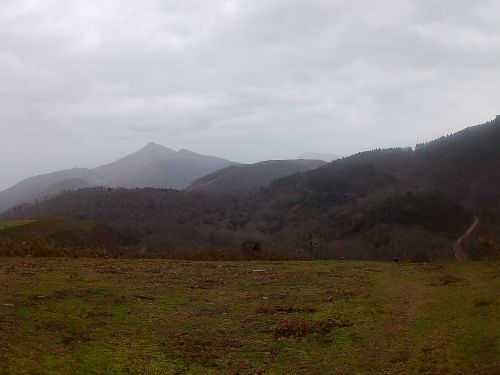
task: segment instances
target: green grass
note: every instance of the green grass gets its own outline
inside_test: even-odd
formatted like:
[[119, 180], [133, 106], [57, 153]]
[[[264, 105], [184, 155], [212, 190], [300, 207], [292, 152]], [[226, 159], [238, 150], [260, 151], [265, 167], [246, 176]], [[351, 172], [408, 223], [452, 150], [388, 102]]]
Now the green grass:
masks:
[[401, 264], [369, 262], [192, 262], [156, 260], [26, 259], [0, 258], [0, 374], [498, 374], [500, 354], [499, 344], [500, 330], [500, 263]]
[[10, 228], [19, 227], [35, 222], [34, 220], [20, 220], [18, 221], [0, 221], [0, 231]]

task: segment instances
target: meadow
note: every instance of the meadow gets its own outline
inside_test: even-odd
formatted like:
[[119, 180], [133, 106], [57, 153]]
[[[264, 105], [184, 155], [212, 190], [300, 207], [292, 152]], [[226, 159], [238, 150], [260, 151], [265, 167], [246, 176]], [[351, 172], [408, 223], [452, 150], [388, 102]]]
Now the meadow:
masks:
[[468, 374], [499, 374], [500, 366], [500, 262], [430, 263], [425, 264], [345, 261], [192, 262], [154, 259], [144, 260], [106, 259], [54, 259], [29, 258], [0, 258], [0, 374]]
[[0, 221], [0, 231], [5, 229], [19, 227], [35, 222], [34, 220], [15, 220], [13, 221]]

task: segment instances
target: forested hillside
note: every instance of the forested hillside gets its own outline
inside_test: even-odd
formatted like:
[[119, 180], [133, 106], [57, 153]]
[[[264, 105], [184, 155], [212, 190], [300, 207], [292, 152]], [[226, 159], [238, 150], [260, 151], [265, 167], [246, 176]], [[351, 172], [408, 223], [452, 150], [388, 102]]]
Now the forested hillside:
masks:
[[246, 239], [252, 239], [268, 250], [299, 252], [317, 257], [372, 259], [388, 259], [395, 257], [412, 260], [452, 257], [453, 242], [472, 224], [474, 214], [480, 218], [480, 229], [474, 236], [475, 240], [467, 244], [474, 256], [493, 257], [498, 255], [498, 225], [500, 194], [500, 148], [496, 145], [500, 139], [500, 117], [493, 121], [417, 147], [369, 151], [335, 161], [320, 168], [275, 180], [270, 187], [249, 193], [219, 195], [152, 189], [86, 189], [70, 192], [37, 204], [18, 207], [6, 214], [4, 218], [68, 217], [106, 222], [135, 241], [137, 250], [152, 251], [170, 251], [215, 248], [238, 249]]

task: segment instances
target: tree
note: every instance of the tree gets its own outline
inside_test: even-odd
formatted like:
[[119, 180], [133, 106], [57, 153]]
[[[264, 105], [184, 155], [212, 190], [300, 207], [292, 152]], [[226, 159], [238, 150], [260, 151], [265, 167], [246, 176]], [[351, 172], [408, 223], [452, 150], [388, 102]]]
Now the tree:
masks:
[[317, 249], [321, 247], [323, 241], [322, 240], [321, 236], [317, 233], [307, 228], [303, 232], [299, 233], [298, 238], [298, 242], [299, 246], [305, 248], [308, 252], [309, 256], [313, 256]]

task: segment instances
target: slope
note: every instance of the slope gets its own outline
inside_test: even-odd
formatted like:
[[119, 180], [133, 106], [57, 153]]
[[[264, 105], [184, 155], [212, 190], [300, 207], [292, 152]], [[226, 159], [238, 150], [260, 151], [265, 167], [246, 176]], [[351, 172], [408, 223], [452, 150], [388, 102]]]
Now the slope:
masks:
[[188, 189], [190, 191], [201, 191], [213, 193], [231, 193], [256, 189], [269, 186], [272, 181], [281, 177], [319, 168], [327, 163], [319, 160], [272, 160], [253, 164], [232, 166], [215, 172], [193, 182]]

